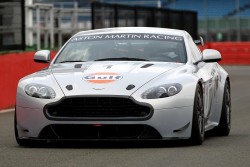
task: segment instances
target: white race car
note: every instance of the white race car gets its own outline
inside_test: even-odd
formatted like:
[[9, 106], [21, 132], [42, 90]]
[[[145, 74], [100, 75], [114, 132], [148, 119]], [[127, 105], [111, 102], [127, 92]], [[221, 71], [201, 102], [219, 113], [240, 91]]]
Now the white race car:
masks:
[[202, 53], [195, 44], [203, 43], [202, 39], [194, 42], [192, 38], [186, 31], [161, 28], [131, 27], [123, 28], [113, 28], [85, 31], [80, 32], [70, 38], [59, 51], [54, 59], [50, 62], [50, 51], [44, 50], [36, 52], [34, 58], [35, 62], [50, 63], [47, 68], [22, 78], [18, 84], [17, 91], [15, 117], [15, 134], [18, 145], [27, 145], [45, 141], [72, 140], [157, 140], [190, 139], [195, 146], [203, 143], [205, 131], [212, 130], [217, 134], [226, 136], [230, 133], [231, 120], [230, 80], [227, 72], [217, 63], [221, 58], [220, 52], [212, 49], [205, 49]]

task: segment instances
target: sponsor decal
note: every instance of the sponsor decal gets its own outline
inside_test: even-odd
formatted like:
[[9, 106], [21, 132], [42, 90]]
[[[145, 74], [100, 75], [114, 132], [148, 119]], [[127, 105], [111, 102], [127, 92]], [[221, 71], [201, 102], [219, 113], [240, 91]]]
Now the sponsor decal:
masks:
[[84, 75], [83, 80], [87, 81], [88, 82], [99, 84], [103, 84], [110, 83], [121, 79], [124, 77], [121, 75], [116, 73], [106, 72], [98, 72], [100, 73], [96, 73], [88, 74]]

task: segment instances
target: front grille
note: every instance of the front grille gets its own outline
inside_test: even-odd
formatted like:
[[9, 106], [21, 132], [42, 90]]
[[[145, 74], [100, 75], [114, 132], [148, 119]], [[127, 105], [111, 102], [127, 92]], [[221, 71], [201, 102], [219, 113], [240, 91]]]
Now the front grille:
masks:
[[93, 125], [89, 125], [69, 124], [52, 124], [54, 125], [49, 125], [44, 128], [41, 132], [39, 136], [40, 139], [57, 139], [55, 140], [62, 139], [162, 139], [162, 137], [157, 130], [156, 131], [153, 127], [146, 125]]
[[58, 103], [48, 105], [45, 110], [45, 113], [50, 119], [77, 118], [122, 118], [120, 119], [127, 118], [148, 118], [153, 113], [152, 109], [144, 104], [138, 104], [134, 102], [128, 98], [106, 97], [75, 97], [73, 98], [66, 98]]

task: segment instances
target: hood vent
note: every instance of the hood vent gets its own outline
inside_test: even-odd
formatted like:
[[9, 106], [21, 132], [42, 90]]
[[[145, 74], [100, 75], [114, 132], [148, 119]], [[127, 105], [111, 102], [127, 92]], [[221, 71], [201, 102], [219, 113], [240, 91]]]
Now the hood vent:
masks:
[[141, 67], [142, 68], [147, 68], [155, 64], [146, 64]]
[[82, 64], [75, 64], [74, 68], [81, 68], [82, 66]]
[[107, 69], [111, 69], [112, 67], [112, 65], [109, 65], [105, 68]]

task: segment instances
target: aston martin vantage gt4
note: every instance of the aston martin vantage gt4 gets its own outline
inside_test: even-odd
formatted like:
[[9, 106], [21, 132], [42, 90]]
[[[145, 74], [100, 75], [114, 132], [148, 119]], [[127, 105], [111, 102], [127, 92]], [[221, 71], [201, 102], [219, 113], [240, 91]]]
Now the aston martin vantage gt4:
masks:
[[35, 53], [34, 61], [42, 63], [50, 63], [47, 68], [22, 78], [18, 83], [15, 114], [15, 134], [18, 145], [27, 145], [36, 142], [74, 140], [162, 140], [187, 139], [197, 146], [203, 143], [205, 132], [211, 130], [220, 135], [226, 136], [230, 133], [231, 121], [230, 78], [228, 74], [217, 62], [221, 60], [221, 55], [218, 51], [211, 49], [205, 49], [201, 52], [197, 45], [203, 44], [203, 40], [194, 40], [186, 31], [180, 30], [160, 28], [132, 27], [122, 28], [112, 28], [84, 31], [78, 33], [71, 37], [58, 52], [54, 59], [50, 61], [50, 51], [42, 50]]

